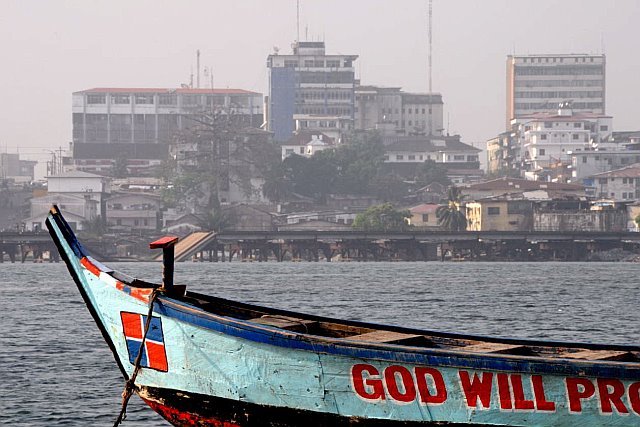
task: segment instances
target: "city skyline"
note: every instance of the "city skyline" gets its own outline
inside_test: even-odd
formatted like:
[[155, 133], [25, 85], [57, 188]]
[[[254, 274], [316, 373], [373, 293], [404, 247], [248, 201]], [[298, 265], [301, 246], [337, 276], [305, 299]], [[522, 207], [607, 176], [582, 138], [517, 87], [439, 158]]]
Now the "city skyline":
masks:
[[[46, 151], [68, 146], [71, 136], [71, 93], [93, 87], [176, 87], [188, 82], [192, 67], [195, 75], [196, 50], [201, 50], [201, 69], [212, 66], [214, 86], [267, 92], [266, 58], [277, 47], [285, 55], [296, 38], [296, 1], [272, 2], [247, 1], [233, 4], [212, 4], [200, 1], [163, 4], [151, 1], [94, 3], [75, 1], [53, 2], [5, 1], [0, 22], [1, 47], [9, 59], [0, 70], [4, 101], [0, 110], [4, 121], [0, 131], [0, 151], [21, 152], [25, 158], [48, 156]], [[607, 55], [607, 114], [614, 117], [614, 130], [639, 129], [637, 99], [640, 94], [634, 71], [640, 68], [640, 58], [629, 53], [634, 51], [633, 22], [640, 14], [640, 5], [632, 1], [616, 1], [611, 8], [594, 1], [530, 2], [487, 1], [479, 4], [469, 1], [443, 2], [435, 0], [433, 24], [433, 90], [442, 94], [445, 108], [445, 127], [468, 142], [481, 144], [503, 130], [505, 110], [505, 60], [508, 54], [582, 53]], [[405, 1], [402, 8], [391, 2], [378, 1], [343, 3], [334, 0], [324, 1], [301, 0], [301, 40], [325, 40], [328, 52], [357, 54], [356, 75], [365, 85], [400, 86], [407, 91], [428, 92], [427, 1]], [[201, 71], [201, 88], [210, 86], [210, 75]]]

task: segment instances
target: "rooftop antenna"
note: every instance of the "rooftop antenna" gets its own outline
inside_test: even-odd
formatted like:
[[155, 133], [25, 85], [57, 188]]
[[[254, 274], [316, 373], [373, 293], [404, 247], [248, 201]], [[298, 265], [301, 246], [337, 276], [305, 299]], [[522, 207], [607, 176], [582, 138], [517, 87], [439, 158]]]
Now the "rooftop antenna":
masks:
[[296, 13], [296, 32], [297, 30], [296, 37], [296, 42], [299, 43], [300, 41], [300, 0], [297, 0], [296, 5], [297, 8]]
[[193, 88], [193, 76], [194, 78], [193, 71], [193, 65], [191, 66], [190, 77], [190, 81], [189, 88]]
[[200, 87], [200, 50], [198, 49], [196, 53], [197, 59], [197, 80], [196, 80], [198, 90]]
[[433, 135], [432, 129], [433, 125], [432, 114], [433, 99], [432, 98], [432, 0], [429, 0], [428, 7], [428, 40], [429, 44], [428, 61], [428, 77], [429, 105], [429, 136]]

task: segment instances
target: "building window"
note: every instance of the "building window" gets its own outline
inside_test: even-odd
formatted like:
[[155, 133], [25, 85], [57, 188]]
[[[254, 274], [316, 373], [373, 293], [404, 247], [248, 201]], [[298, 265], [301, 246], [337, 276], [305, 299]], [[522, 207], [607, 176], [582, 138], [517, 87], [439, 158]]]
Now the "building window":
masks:
[[464, 161], [465, 157], [464, 155], [454, 155], [454, 161]]
[[544, 156], [546, 154], [546, 150], [544, 149], [540, 149], [539, 151], [539, 155]]
[[87, 103], [90, 104], [105, 104], [106, 102], [106, 96], [103, 94], [89, 94], [91, 95], [87, 95]]
[[606, 125], [601, 125], [600, 127], [600, 131], [608, 131], [608, 126]]
[[582, 158], [582, 163], [587, 163], [587, 158], [588, 157], [584, 156]]
[[[285, 154], [288, 155], [294, 154], [294, 150], [292, 149], [285, 149]], [[304, 151], [304, 148], [302, 148], [302, 151]]]
[[404, 156], [403, 158], [403, 155], [398, 154], [397, 156], [396, 154], [396, 160], [403, 160]]
[[540, 137], [541, 140], [545, 140], [547, 139], [547, 135], [545, 134], [541, 134]]
[[488, 215], [499, 215], [500, 213], [500, 208], [498, 207], [488, 207], [487, 212]]
[[574, 128], [581, 128], [581, 123], [579, 122], [575, 122], [574, 124]]
[[299, 152], [300, 154], [304, 154], [305, 149], [303, 148], [305, 147], [299, 147]]
[[415, 155], [408, 155], [408, 160], [415, 160]]
[[572, 136], [573, 140], [578, 140], [579, 138], [579, 134], [573, 134]]
[[154, 96], [151, 94], [136, 94], [135, 97], [135, 103], [138, 104], [153, 104], [154, 102]]
[[111, 96], [111, 102], [114, 104], [129, 104], [130, 102], [130, 95], [116, 94]]
[[422, 214], [422, 222], [428, 222], [429, 220], [429, 214]]
[[158, 100], [159, 105], [177, 105], [177, 96], [174, 94], [161, 94], [163, 95], [159, 95]]
[[545, 122], [544, 125], [545, 128], [552, 128], [553, 125], [552, 122]]
[[599, 184], [607, 184], [607, 178], [599, 178], [598, 181]]

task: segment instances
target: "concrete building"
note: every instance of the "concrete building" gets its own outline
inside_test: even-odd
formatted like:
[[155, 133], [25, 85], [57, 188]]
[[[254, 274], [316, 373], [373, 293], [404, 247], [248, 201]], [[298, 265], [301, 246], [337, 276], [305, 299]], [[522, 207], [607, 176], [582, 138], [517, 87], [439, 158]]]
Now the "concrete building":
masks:
[[110, 173], [118, 156], [126, 161], [130, 174], [140, 174], [151, 173], [149, 169], [160, 164], [168, 155], [168, 146], [174, 139], [176, 133], [192, 126], [194, 122], [192, 117], [205, 111], [220, 111], [245, 117], [247, 126], [260, 126], [263, 122], [263, 99], [260, 93], [240, 89], [146, 88], [94, 88], [73, 93], [72, 100], [73, 123], [72, 168], [88, 172], [106, 174]]
[[142, 194], [138, 192], [126, 193], [123, 192], [114, 194], [107, 200], [107, 221], [110, 228], [114, 230], [130, 232], [141, 231], [156, 231], [159, 227], [160, 197], [149, 194]]
[[408, 220], [409, 225], [412, 225], [417, 228], [422, 229], [436, 229], [440, 228], [438, 222], [436, 211], [439, 205], [434, 203], [424, 203], [410, 208], [409, 211], [411, 216]]
[[[489, 197], [498, 196], [510, 193], [527, 192], [534, 192], [541, 191], [547, 194], [551, 192], [555, 198], [564, 197], [575, 197], [582, 198], [586, 197], [585, 187], [581, 185], [550, 182], [534, 181], [515, 178], [504, 177], [479, 183], [469, 184], [462, 186], [462, 192], [467, 200], [477, 200]], [[548, 198], [547, 195], [542, 198]]]
[[[576, 152], [589, 150], [610, 139], [612, 132], [612, 117], [600, 114], [584, 113], [575, 113], [570, 102], [560, 103], [558, 110], [553, 113], [536, 113], [513, 120], [512, 125], [516, 135], [517, 143], [520, 147], [519, 151], [521, 171], [526, 178], [536, 180], [548, 180], [545, 174], [550, 167], [557, 167], [558, 163], [566, 165], [571, 165], [571, 154]], [[571, 176], [555, 178], [563, 182], [570, 180]]]
[[531, 230], [532, 226], [533, 202], [520, 194], [512, 195], [507, 194], [479, 199], [475, 201], [466, 203], [467, 230], [474, 231], [527, 231]]
[[11, 180], [16, 183], [22, 183], [29, 182], [34, 180], [34, 169], [37, 162], [35, 161], [24, 160], [20, 159], [20, 155], [17, 153], [0, 153], [0, 180]]
[[111, 192], [110, 179], [102, 176], [80, 171], [73, 171], [54, 176], [47, 176], [47, 187], [49, 195], [56, 195], [61, 194], [75, 196], [80, 198], [93, 200], [97, 203], [98, 209], [97, 213], [104, 219], [106, 216], [106, 200], [109, 196]]
[[605, 115], [605, 96], [606, 92], [605, 77], [606, 63], [604, 55], [573, 54], [538, 54], [534, 55], [507, 55], [507, 70], [506, 129], [509, 130], [511, 121], [530, 114], [540, 112], [552, 112], [558, 103], [567, 100], [573, 100], [573, 107], [576, 112], [586, 112]]
[[277, 50], [267, 58], [269, 89], [267, 105], [268, 130], [274, 132], [275, 141], [287, 141], [295, 129], [295, 120], [311, 120], [314, 116], [329, 117], [336, 121], [349, 121], [348, 129], [353, 128], [355, 73], [354, 62], [358, 55], [326, 54], [324, 42], [297, 41], [292, 46], [294, 51], [288, 55], [281, 55]]
[[441, 94], [437, 93], [428, 94], [412, 93], [404, 92], [398, 87], [356, 86], [355, 91], [355, 119], [354, 128], [360, 130], [366, 130], [378, 128], [382, 124], [392, 124], [393, 133], [400, 135], [423, 134], [441, 135], [444, 129], [443, 122], [443, 103]]
[[631, 201], [640, 199], [640, 164], [634, 164], [623, 168], [597, 174], [587, 177], [584, 181], [590, 185], [590, 195], [600, 199], [606, 199], [616, 201]]
[[295, 133], [286, 143], [282, 144], [281, 149], [282, 160], [294, 154], [306, 157], [310, 157], [317, 152], [322, 151], [326, 149], [330, 149], [334, 147], [334, 140], [321, 132], [315, 131], [301, 131]]
[[50, 209], [52, 205], [56, 204], [74, 230], [83, 230], [85, 222], [93, 221], [99, 214], [99, 203], [88, 195], [73, 194], [69, 194], [59, 193], [51, 193], [44, 196], [31, 199], [30, 217], [24, 220], [25, 230], [30, 231], [38, 231], [47, 229], [45, 223]]

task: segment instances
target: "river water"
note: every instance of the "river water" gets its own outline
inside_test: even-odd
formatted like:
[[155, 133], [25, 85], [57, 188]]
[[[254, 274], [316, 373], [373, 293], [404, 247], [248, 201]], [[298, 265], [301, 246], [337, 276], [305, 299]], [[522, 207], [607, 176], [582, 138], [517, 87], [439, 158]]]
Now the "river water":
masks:
[[[612, 263], [315, 263], [264, 263], [181, 263], [176, 265], [176, 283], [187, 283], [191, 289], [233, 299], [322, 315], [439, 330], [527, 338], [640, 345], [640, 264]], [[0, 426], [110, 426], [118, 413], [123, 382], [115, 362], [83, 302], [64, 264], [0, 264]], [[162, 419], [135, 397], [130, 401], [126, 426], [167, 426]], [[122, 263], [109, 266], [142, 279], [160, 281], [160, 263]]]

